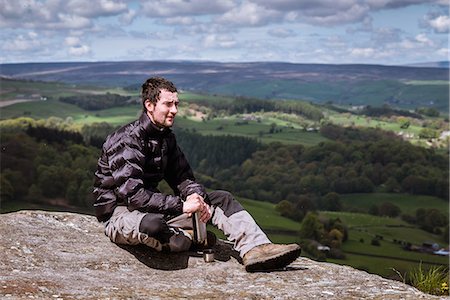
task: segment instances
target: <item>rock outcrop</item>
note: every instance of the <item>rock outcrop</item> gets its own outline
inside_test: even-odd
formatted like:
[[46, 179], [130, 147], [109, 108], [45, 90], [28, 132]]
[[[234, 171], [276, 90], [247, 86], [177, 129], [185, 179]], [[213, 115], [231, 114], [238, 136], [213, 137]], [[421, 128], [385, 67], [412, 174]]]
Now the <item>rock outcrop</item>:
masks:
[[205, 263], [198, 253], [166, 254], [157, 253], [144, 246], [120, 247], [112, 243], [103, 233], [102, 226], [91, 216], [59, 212], [23, 211], [0, 215], [0, 277], [1, 281], [0, 298], [7, 299], [209, 299], [439, 299], [430, 295], [425, 294], [410, 286], [348, 267], [327, 263], [321, 263], [305, 258], [300, 258], [284, 270], [267, 273], [246, 273], [236, 254], [226, 242], [220, 242], [216, 247], [216, 262]]

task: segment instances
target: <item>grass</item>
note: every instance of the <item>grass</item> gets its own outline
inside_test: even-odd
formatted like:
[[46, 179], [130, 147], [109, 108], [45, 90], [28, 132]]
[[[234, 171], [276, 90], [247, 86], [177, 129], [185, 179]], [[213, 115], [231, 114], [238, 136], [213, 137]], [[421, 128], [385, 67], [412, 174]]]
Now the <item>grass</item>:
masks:
[[364, 238], [367, 242], [367, 238], [372, 238], [377, 234], [383, 236], [385, 241], [401, 240], [403, 241], [421, 245], [424, 241], [432, 241], [443, 244], [444, 242], [441, 236], [432, 234], [411, 225], [398, 218], [392, 218], [375, 216], [361, 213], [341, 212], [330, 212], [321, 212], [326, 216], [332, 218], [339, 218], [346, 224], [351, 232], [349, 240], [354, 240], [359, 242], [360, 238]]
[[329, 115], [329, 119], [333, 124], [337, 124], [343, 126], [353, 126], [362, 127], [379, 128], [383, 130], [399, 133], [401, 132], [405, 134], [414, 134], [414, 136], [418, 138], [419, 133], [424, 128], [421, 126], [412, 124], [406, 129], [400, 128], [400, 124], [396, 122], [389, 122], [380, 120], [377, 118], [369, 118], [362, 116], [355, 115], [348, 113], [342, 113], [340, 114], [334, 113]]
[[[263, 122], [249, 121], [245, 124], [242, 124], [242, 119], [234, 116], [232, 117], [218, 118], [207, 121], [197, 121], [187, 118], [178, 118], [175, 125], [187, 129], [194, 130], [198, 133], [204, 135], [225, 135], [244, 136], [258, 139], [259, 140], [264, 143], [279, 142], [285, 144], [302, 144], [308, 146], [315, 145], [327, 139], [316, 132], [306, 132], [299, 128], [283, 127], [276, 127], [282, 130], [274, 133], [269, 133], [271, 127], [270, 123], [275, 123], [274, 119], [269, 119]], [[281, 120], [278, 122], [282, 123], [284, 121]]]
[[410, 284], [423, 292], [434, 295], [449, 295], [449, 277], [448, 270], [441, 266], [438, 267], [434, 266], [429, 267], [426, 271], [420, 263], [419, 266], [408, 273], [406, 280], [410, 282]]
[[[135, 119], [142, 108], [138, 105], [111, 108], [99, 111], [86, 111], [76, 106], [60, 102], [56, 99], [61, 96], [84, 94], [104, 94], [108, 92], [124, 95], [138, 96], [136, 92], [125, 91], [121, 88], [108, 88], [71, 85], [53, 82], [32, 82], [1, 80], [2, 92], [0, 96], [0, 101], [13, 99], [20, 94], [22, 98], [29, 98], [33, 95], [39, 95], [46, 96], [49, 100], [40, 102], [39, 97], [34, 96], [35, 101], [14, 104], [0, 109], [0, 119], [14, 118], [24, 116], [35, 118], [46, 118], [53, 116], [63, 118], [72, 117], [75, 123], [81, 125], [96, 122], [108, 122], [115, 126], [125, 124]], [[190, 102], [205, 103], [219, 102], [228, 104], [236, 100], [232, 97], [182, 92], [180, 95], [181, 103], [179, 116], [176, 121], [176, 125], [186, 128], [193, 129], [202, 134], [209, 135], [232, 135], [254, 137], [264, 143], [279, 142], [286, 144], [303, 144], [307, 147], [328, 140], [317, 132], [307, 132], [303, 130], [302, 125], [316, 123], [302, 117], [279, 113], [257, 113], [261, 118], [261, 122], [253, 121], [243, 124], [241, 116], [231, 116], [218, 118], [204, 122], [190, 118], [182, 118], [183, 112]], [[419, 144], [418, 136], [423, 127], [414, 123], [406, 129], [401, 129], [399, 124], [393, 121], [383, 121], [373, 118], [367, 118], [346, 113], [337, 113], [324, 109], [327, 113], [327, 119], [333, 123], [345, 126], [376, 127], [389, 131], [414, 134], [415, 138], [411, 141]], [[399, 87], [399, 83], [393, 84], [387, 81], [379, 81], [377, 82], [366, 82], [357, 87], [353, 87], [353, 93], [365, 93], [373, 97], [384, 98], [378, 93], [387, 87], [394, 89]], [[298, 88], [306, 95], [311, 92], [320, 89], [323, 97], [338, 97], [335, 91], [340, 91], [341, 87], [334, 85], [328, 89], [321, 84], [309, 85]], [[431, 84], [425, 82], [413, 82], [408, 84], [400, 84], [415, 89], [434, 87], [448, 87], [440, 82]], [[277, 87], [281, 91], [286, 88], [292, 88], [293, 82], [285, 81], [269, 82], [270, 88]], [[276, 133], [269, 133], [270, 127], [273, 122], [277, 127]], [[261, 90], [261, 83], [255, 80], [253, 88]], [[432, 95], [436, 94], [435, 89], [423, 91]], [[252, 88], [252, 82], [246, 82], [248, 89]], [[444, 90], [437, 94], [448, 93]]]
[[286, 230], [294, 232], [298, 231], [300, 227], [300, 223], [281, 216], [275, 209], [275, 205], [271, 203], [259, 201], [243, 198], [238, 198], [239, 202], [243, 205], [245, 209], [249, 211], [256, 221], [260, 226], [266, 229], [279, 230]]
[[47, 118], [51, 116], [56, 116], [63, 119], [77, 115], [85, 114], [84, 110], [73, 105], [55, 100], [49, 100], [45, 101], [35, 101], [19, 103], [5, 107], [0, 110], [1, 114], [1, 119], [8, 119], [26, 116], [31, 118], [38, 119]]
[[402, 213], [414, 215], [418, 208], [434, 208], [447, 215], [449, 215], [448, 205], [448, 201], [436, 197], [423, 195], [398, 194], [386, 193], [371, 193], [369, 194], [353, 194], [341, 195], [340, 198], [344, 207], [344, 210], [349, 211], [357, 208], [363, 211], [367, 212], [372, 205], [378, 204], [378, 205], [384, 202], [390, 202], [396, 205], [400, 208]]
[[130, 95], [131, 93], [120, 88], [104, 88], [95, 86], [79, 85], [74, 85], [57, 82], [24, 81], [18, 80], [10, 80], [0, 79], [1, 90], [0, 97], [0, 101], [12, 100], [16, 98], [29, 98], [33, 95], [37, 95], [56, 99], [59, 97], [64, 96], [82, 94], [95, 94], [114, 93], [124, 95]]
[[[346, 253], [346, 259], [342, 260], [331, 259], [330, 261], [341, 264], [345, 264], [387, 277], [393, 276], [392, 268], [406, 272], [410, 270], [418, 264], [422, 262], [429, 267], [433, 264], [444, 265], [448, 265], [448, 257], [444, 257], [430, 254], [403, 250], [401, 246], [400, 241], [412, 243], [414, 245], [421, 245], [426, 241], [432, 241], [445, 245], [442, 237], [426, 232], [407, 223], [397, 218], [391, 218], [374, 216], [360, 213], [342, 212], [320, 212], [325, 216], [333, 218], [339, 218], [348, 226], [349, 238], [342, 246], [342, 250]], [[376, 235], [383, 236], [379, 246], [375, 246], [371, 245], [371, 241]]]
[[[328, 262], [330, 262], [342, 265], [346, 265], [362, 270], [366, 271], [370, 273], [379, 275], [383, 277], [392, 279], [401, 280], [397, 273], [394, 269], [403, 274], [416, 267], [419, 262], [414, 262], [399, 260], [395, 258], [379, 257], [368, 256], [361, 254], [346, 254], [346, 258], [342, 260], [340, 259], [327, 259]], [[424, 266], [431, 267], [432, 265], [423, 263]]]
[[230, 103], [234, 101], [234, 98], [225, 96], [215, 95], [200, 94], [188, 92], [180, 92], [179, 97], [180, 101], [185, 101], [189, 103], [194, 101], [200, 103], [204, 102], [206, 103], [213, 102]]

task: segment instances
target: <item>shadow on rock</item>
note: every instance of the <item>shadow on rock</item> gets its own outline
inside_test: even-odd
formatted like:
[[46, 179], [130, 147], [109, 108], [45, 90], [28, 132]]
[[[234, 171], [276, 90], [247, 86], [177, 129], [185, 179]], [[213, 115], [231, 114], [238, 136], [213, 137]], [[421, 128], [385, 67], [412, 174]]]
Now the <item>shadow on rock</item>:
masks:
[[[117, 246], [132, 254], [136, 259], [150, 268], [162, 270], [180, 270], [188, 267], [188, 262], [190, 257], [203, 258], [202, 250], [175, 253], [159, 252], [143, 244], [137, 245], [123, 245], [117, 244]], [[221, 241], [218, 241], [216, 245], [213, 247], [215, 260], [225, 262], [231, 259], [231, 257], [235, 258], [238, 262], [242, 264], [242, 260], [237, 251], [233, 250], [232, 245]]]
[[149, 267], [154, 269], [165, 270], [178, 270], [188, 268], [189, 252], [175, 253], [168, 253], [158, 252], [147, 246], [142, 244], [138, 245], [120, 245], [116, 245], [127, 251], [133, 255], [139, 261]]

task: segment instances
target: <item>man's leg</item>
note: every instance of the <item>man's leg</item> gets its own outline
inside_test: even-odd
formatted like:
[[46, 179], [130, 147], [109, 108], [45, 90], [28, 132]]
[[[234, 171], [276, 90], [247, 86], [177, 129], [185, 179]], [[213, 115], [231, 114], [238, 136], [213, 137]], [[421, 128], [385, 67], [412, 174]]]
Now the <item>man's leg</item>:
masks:
[[282, 245], [270, 243], [270, 241], [254, 220], [233, 197], [230, 193], [222, 191], [207, 193], [213, 209], [212, 223], [224, 232], [227, 236], [229, 240], [234, 241], [236, 250], [239, 251], [246, 269], [249, 272], [276, 270], [277, 269], [283, 268], [295, 260], [300, 255], [301, 249], [297, 244]]
[[270, 243], [271, 242], [266, 235], [256, 223], [253, 218], [229, 192], [223, 191], [214, 191], [207, 194], [213, 211], [213, 215], [211, 220], [213, 224], [225, 234], [230, 241], [234, 242], [234, 247], [239, 253], [242, 258], [248, 251], [257, 246]]
[[162, 214], [143, 213], [136, 210], [131, 212], [124, 206], [118, 206], [114, 211], [112, 216], [105, 225], [105, 233], [114, 243], [131, 245], [144, 244], [158, 251], [165, 249], [174, 252], [184, 251], [188, 250], [192, 242], [185, 234], [176, 228], [170, 227]]
[[141, 233], [139, 229], [141, 222], [146, 215], [146, 214], [136, 210], [131, 212], [124, 206], [119, 206], [115, 208], [112, 216], [105, 224], [105, 234], [109, 237], [112, 242], [119, 244], [133, 245], [144, 244], [158, 251], [162, 251], [162, 244], [159, 240], [144, 233]]

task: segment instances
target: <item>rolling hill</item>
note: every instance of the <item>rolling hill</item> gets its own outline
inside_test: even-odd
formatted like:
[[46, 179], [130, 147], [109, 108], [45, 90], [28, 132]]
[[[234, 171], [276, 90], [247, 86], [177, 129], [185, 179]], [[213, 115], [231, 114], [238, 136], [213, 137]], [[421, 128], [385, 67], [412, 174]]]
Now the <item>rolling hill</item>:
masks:
[[62, 82], [73, 84], [85, 84], [112, 87], [127, 87], [133, 90], [139, 90], [140, 85], [148, 76], [163, 76], [175, 82], [180, 89], [185, 90], [235, 96], [255, 97], [265, 99], [299, 99], [314, 102], [331, 102], [342, 105], [366, 105], [379, 106], [386, 104], [408, 109], [419, 107], [432, 107], [444, 112], [448, 112], [449, 84], [448, 68], [435, 67], [365, 65], [299, 64], [275, 62], [224, 63], [214, 62], [173, 61], [127, 61], [123, 62], [88, 62], [0, 64], [0, 76], [11, 78]]

